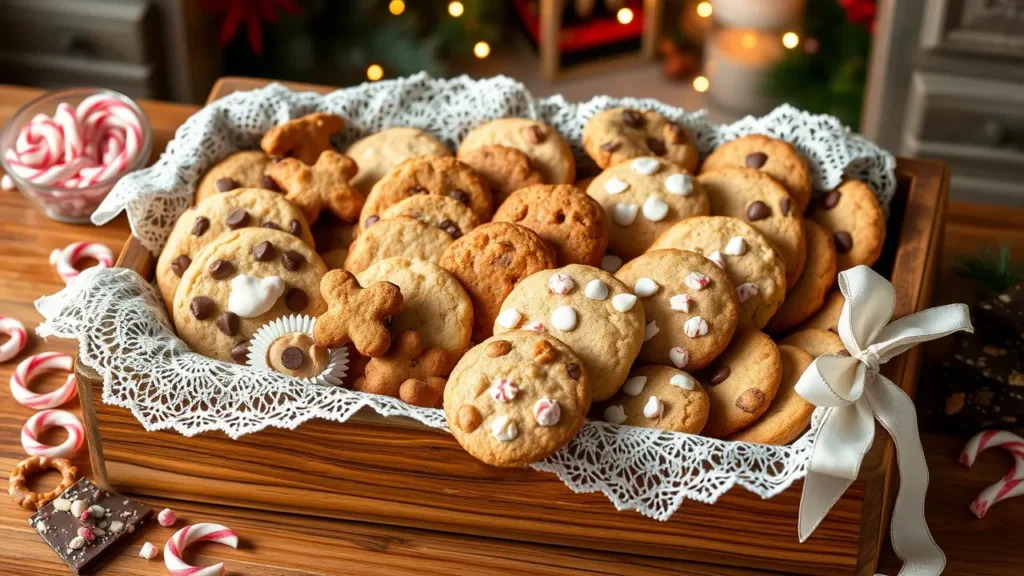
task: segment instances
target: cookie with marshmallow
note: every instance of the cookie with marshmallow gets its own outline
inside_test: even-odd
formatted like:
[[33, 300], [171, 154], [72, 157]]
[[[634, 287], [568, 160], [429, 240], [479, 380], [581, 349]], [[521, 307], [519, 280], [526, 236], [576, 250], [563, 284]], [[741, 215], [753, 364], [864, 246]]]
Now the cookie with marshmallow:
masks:
[[617, 394], [602, 406], [599, 412], [607, 422], [640, 427], [648, 427], [699, 435], [708, 420], [710, 407], [709, 396], [697, 379], [686, 372], [669, 366], [649, 365], [634, 369]]

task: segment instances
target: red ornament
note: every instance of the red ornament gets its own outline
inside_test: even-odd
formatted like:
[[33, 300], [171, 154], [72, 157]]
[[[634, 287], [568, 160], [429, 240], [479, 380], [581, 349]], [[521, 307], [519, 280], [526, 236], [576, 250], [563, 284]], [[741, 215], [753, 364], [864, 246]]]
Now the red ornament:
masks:
[[838, 0], [838, 4], [843, 8], [846, 14], [847, 21], [855, 25], [863, 25], [873, 32], [877, 6], [875, 0]]
[[279, 16], [279, 11], [295, 14], [301, 14], [302, 10], [295, 0], [203, 0], [202, 8], [210, 13], [223, 16], [219, 40], [221, 45], [225, 46], [231, 42], [243, 21], [246, 27], [249, 45], [254, 54], [258, 55], [262, 54], [263, 44], [263, 23], [272, 24], [277, 23]]

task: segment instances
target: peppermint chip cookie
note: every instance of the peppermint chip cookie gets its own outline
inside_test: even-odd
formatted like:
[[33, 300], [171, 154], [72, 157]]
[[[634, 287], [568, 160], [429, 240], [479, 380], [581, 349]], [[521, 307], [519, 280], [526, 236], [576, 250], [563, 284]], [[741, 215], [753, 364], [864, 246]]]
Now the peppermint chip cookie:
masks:
[[361, 192], [364, 196], [368, 194], [374, 185], [398, 164], [410, 158], [421, 156], [452, 156], [451, 151], [440, 141], [425, 131], [409, 127], [392, 127], [355, 141], [344, 153], [353, 159], [359, 167], [358, 174], [350, 181], [351, 185]]
[[448, 232], [414, 218], [403, 216], [391, 219], [379, 221], [370, 228], [362, 231], [349, 248], [344, 267], [347, 271], [357, 274], [376, 262], [391, 257], [400, 257], [438, 262], [446, 248], [452, 244], [453, 238]]
[[270, 178], [264, 174], [265, 168], [270, 163], [270, 159], [263, 151], [242, 151], [230, 155], [213, 166], [202, 178], [196, 190], [194, 202], [198, 204], [207, 198], [216, 194], [243, 188], [262, 188], [274, 191], [279, 191], [277, 184]]
[[710, 415], [702, 434], [714, 438], [724, 438], [752, 424], [766, 412], [776, 395], [782, 380], [783, 366], [781, 355], [775, 343], [765, 334], [755, 329], [738, 333], [726, 351], [710, 366], [698, 375], [710, 398]]
[[814, 406], [796, 393], [795, 386], [804, 372], [813, 363], [813, 358], [805, 351], [789, 345], [778, 345], [783, 367], [783, 375], [779, 389], [768, 410], [753, 424], [729, 437], [730, 440], [765, 444], [781, 445], [789, 443], [796, 439], [810, 424]]
[[488, 338], [467, 352], [451, 372], [444, 393], [443, 405], [449, 428], [456, 439], [471, 456], [494, 466], [519, 467], [544, 459], [569, 442], [582, 427], [591, 404], [590, 377], [583, 363], [569, 347], [551, 336], [530, 331], [514, 331]]
[[711, 214], [708, 196], [698, 182], [679, 165], [651, 157], [641, 157], [607, 168], [587, 186], [587, 194], [599, 202], [606, 212], [609, 230], [609, 251], [626, 258], [633, 258], [641, 254], [664, 232], [676, 222], [691, 217]]
[[594, 267], [573, 264], [559, 269], [538, 272], [521, 281], [504, 300], [494, 327], [494, 333], [499, 334], [516, 329], [532, 330], [549, 334], [570, 346], [582, 360], [589, 374], [593, 374], [592, 393], [594, 401], [607, 399], [619, 389], [644, 341], [645, 327], [643, 306], [627, 305], [636, 300], [630, 288], [610, 274]]
[[200, 250], [217, 239], [221, 234], [247, 227], [256, 227], [282, 230], [296, 235], [310, 247], [314, 246], [313, 237], [302, 213], [280, 194], [261, 189], [247, 188], [214, 195], [198, 205], [185, 211], [178, 219], [157, 261], [156, 270], [156, 280], [165, 303], [170, 310], [180, 281]]
[[428, 261], [396, 257], [380, 260], [356, 275], [360, 285], [365, 286], [382, 281], [390, 282], [398, 286], [403, 297], [402, 311], [392, 317], [390, 328], [393, 332], [414, 331], [420, 335], [425, 348], [439, 348], [445, 350], [453, 358], [457, 358], [469, 348], [473, 323], [473, 307], [468, 295], [456, 278], [438, 265]]
[[[736, 292], [726, 273], [713, 262], [696, 253], [679, 250], [658, 250], [648, 252], [622, 266], [614, 276], [629, 286], [643, 308], [646, 324], [643, 344], [638, 358], [648, 363], [673, 366], [680, 369], [697, 370], [709, 364], [727, 347], [737, 327], [739, 310]], [[631, 299], [623, 298], [618, 303], [612, 302], [616, 309], [631, 307]]]
[[309, 245], [289, 233], [265, 228], [249, 228], [225, 233], [197, 253], [181, 279], [171, 310], [178, 336], [188, 344], [193, 351], [215, 359], [245, 363], [249, 342], [255, 331], [268, 322], [288, 314], [320, 315], [328, 309], [319, 289], [320, 280], [327, 271], [322, 261]]
[[499, 206], [517, 189], [545, 183], [542, 173], [535, 168], [529, 156], [518, 149], [495, 144], [466, 149], [460, 148], [458, 159], [471, 167], [486, 180], [492, 192], [494, 205]]
[[783, 302], [786, 292], [786, 285], [784, 264], [766, 237], [744, 221], [734, 218], [712, 216], [688, 218], [674, 225], [655, 241], [649, 250], [675, 249], [692, 251], [703, 255], [722, 267], [735, 288], [740, 307], [739, 326], [759, 329], [765, 326]]
[[783, 185], [795, 203], [797, 214], [802, 216], [810, 202], [812, 193], [811, 172], [799, 151], [786, 141], [758, 134], [751, 134], [726, 143], [720, 146], [705, 159], [701, 169], [703, 173], [730, 167], [745, 167], [761, 171], [773, 178]]
[[533, 230], [555, 250], [558, 264], [584, 264], [597, 267], [603, 258], [608, 241], [608, 226], [603, 208], [580, 189], [572, 185], [538, 185], [516, 190], [499, 208], [494, 216], [494, 221], [512, 222]]
[[849, 354], [838, 334], [827, 330], [815, 329], [805, 329], [791, 334], [781, 341], [780, 344], [794, 346], [803, 350], [815, 358], [826, 354], [845, 355]]
[[471, 168], [452, 157], [413, 157], [400, 163], [375, 184], [367, 197], [359, 219], [361, 231], [376, 222], [388, 208], [407, 198], [420, 194], [427, 194], [451, 197], [469, 207], [481, 221], [489, 220], [493, 212], [491, 194], [485, 182]]
[[685, 372], [667, 366], [649, 365], [637, 368], [631, 374], [616, 396], [607, 403], [603, 410], [604, 419], [610, 423], [656, 428], [698, 435], [704, 427], [709, 415], [710, 403], [708, 395], [697, 380]]
[[834, 289], [828, 293], [822, 306], [808, 319], [799, 327], [802, 329], [818, 329], [827, 330], [838, 333], [838, 325], [843, 306], [845, 305], [845, 299], [840, 290]]
[[766, 330], [772, 333], [781, 333], [794, 327], [813, 315], [822, 305], [830, 288], [836, 280], [836, 255], [830, 232], [812, 221], [804, 221], [807, 240], [807, 262], [797, 283], [788, 291], [785, 301], [768, 323]]
[[466, 205], [450, 197], [433, 195], [417, 195], [405, 199], [384, 211], [381, 219], [391, 219], [402, 216], [412, 217], [448, 233], [453, 239], [457, 239], [480, 224], [479, 219]]
[[832, 232], [837, 255], [838, 271], [843, 271], [858, 265], [872, 266], [881, 254], [886, 235], [885, 217], [877, 198], [869, 186], [861, 181], [848, 180], [832, 191], [824, 195], [811, 207], [810, 218]]
[[611, 108], [595, 114], [585, 125], [582, 135], [583, 145], [588, 155], [603, 169], [639, 157], [659, 157], [676, 164], [692, 174], [696, 171], [699, 156], [697, 148], [685, 128], [672, 122], [656, 111], [619, 108]]
[[709, 196], [712, 214], [742, 219], [748, 222], [768, 238], [781, 257], [786, 266], [786, 276], [787, 286], [794, 286], [802, 272], [806, 259], [806, 241], [803, 229], [803, 220], [785, 189], [768, 175], [750, 168], [727, 168], [711, 172], [704, 172], [698, 178]]
[[493, 222], [479, 226], [451, 244], [442, 255], [440, 265], [454, 275], [464, 287], [472, 300], [474, 311], [473, 340], [479, 342], [490, 336], [503, 301], [520, 281], [536, 272], [556, 267], [554, 251], [533, 231], [515, 224], [503, 222]]
[[575, 161], [569, 145], [555, 129], [541, 122], [524, 118], [504, 118], [485, 123], [472, 130], [461, 142], [457, 153], [460, 159], [468, 154], [472, 149], [490, 145], [498, 145], [519, 150], [529, 158], [533, 167], [539, 171], [545, 183], [552, 184], [571, 184], [575, 179]]

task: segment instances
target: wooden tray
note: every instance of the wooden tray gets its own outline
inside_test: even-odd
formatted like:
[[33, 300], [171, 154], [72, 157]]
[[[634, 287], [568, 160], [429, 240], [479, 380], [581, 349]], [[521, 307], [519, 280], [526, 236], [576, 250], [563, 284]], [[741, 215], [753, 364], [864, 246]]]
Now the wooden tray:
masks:
[[[465, 453], [450, 435], [402, 418], [385, 419], [363, 412], [345, 424], [316, 420], [292, 430], [269, 429], [234, 440], [219, 432], [187, 439], [174, 432], [146, 432], [129, 411], [102, 403], [102, 382], [94, 371], [77, 366], [91, 461], [98, 481], [122, 492], [315, 515], [632, 554], [642, 563], [644, 555], [679, 561], [680, 573], [694, 561], [710, 563], [705, 574], [752, 574], [770, 570], [788, 573], [860, 575], [874, 573], [894, 497], [892, 443], [881, 428], [856, 481], [809, 540], [800, 545], [796, 531], [801, 482], [769, 501], [740, 488], [733, 488], [712, 506], [687, 501], [668, 522], [657, 522], [633, 512], [618, 512], [603, 494], [574, 494], [554, 475], [527, 469], [496, 469], [480, 463]], [[890, 278], [896, 289], [896, 318], [928, 307], [947, 199], [948, 170], [938, 162], [898, 159], [898, 188], [892, 207], [887, 244], [876, 269]], [[916, 348], [884, 366], [883, 373], [913, 395], [921, 359]], [[151, 279], [155, 260], [134, 237], [129, 239], [118, 263]], [[233, 90], [257, 87], [259, 81], [227, 79], [216, 86], [211, 99]]]

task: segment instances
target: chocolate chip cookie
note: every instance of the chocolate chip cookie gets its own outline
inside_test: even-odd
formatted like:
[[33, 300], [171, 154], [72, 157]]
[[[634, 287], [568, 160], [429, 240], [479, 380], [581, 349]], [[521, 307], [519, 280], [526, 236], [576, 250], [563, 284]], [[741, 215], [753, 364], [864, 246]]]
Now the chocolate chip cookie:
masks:
[[533, 230], [555, 250], [558, 264], [584, 264], [597, 267], [603, 258], [608, 242], [608, 225], [605, 218], [605, 212], [599, 204], [580, 189], [572, 185], [535, 185], [515, 191], [498, 209], [494, 216], [493, 221], [512, 222]]
[[363, 230], [349, 248], [343, 269], [356, 274], [366, 269], [373, 263], [387, 258], [398, 257], [438, 262], [442, 254], [453, 242], [452, 236], [446, 231], [414, 218], [403, 216], [380, 221], [369, 228]]
[[690, 434], [699, 434], [706, 424], [709, 415], [710, 403], [708, 395], [697, 379], [683, 371], [665, 366], [650, 365], [635, 368], [616, 396], [607, 402], [602, 411], [605, 420], [612, 423], [655, 428]]
[[460, 148], [458, 159], [471, 167], [486, 180], [492, 192], [494, 206], [500, 206], [512, 192], [525, 187], [544, 183], [543, 175], [534, 165], [529, 156], [518, 149], [495, 144], [471, 148]]
[[714, 438], [724, 438], [752, 424], [766, 412], [776, 395], [782, 380], [783, 366], [781, 355], [775, 343], [765, 333], [755, 330], [738, 333], [724, 353], [705, 370], [697, 374], [710, 398], [710, 415], [702, 434]]
[[818, 329], [827, 330], [838, 333], [838, 325], [843, 306], [845, 305], [845, 299], [840, 290], [834, 289], [828, 293], [822, 306], [809, 318], [800, 326], [800, 329]]
[[869, 186], [863, 182], [849, 179], [836, 189], [821, 196], [811, 207], [810, 218], [832, 232], [837, 255], [838, 271], [843, 271], [858, 265], [872, 266], [881, 254], [886, 235], [885, 217], [877, 198]]
[[198, 204], [207, 198], [216, 194], [243, 188], [262, 188], [274, 191], [279, 191], [277, 184], [264, 173], [266, 166], [270, 163], [270, 159], [263, 151], [241, 151], [230, 155], [213, 166], [201, 179], [196, 190], [194, 203]]
[[810, 201], [812, 193], [811, 172], [806, 162], [798, 150], [786, 141], [758, 134], [752, 134], [728, 142], [720, 146], [705, 159], [701, 169], [707, 172], [729, 167], [746, 167], [762, 171], [783, 185], [795, 203], [797, 214], [803, 215]]
[[533, 167], [541, 173], [544, 183], [553, 184], [571, 184], [575, 179], [575, 161], [568, 143], [555, 129], [541, 122], [524, 118], [504, 118], [485, 123], [473, 129], [460, 143], [458, 154], [460, 158], [468, 154], [469, 150], [495, 144], [518, 150], [528, 156]]
[[658, 157], [674, 163], [691, 173], [695, 173], [699, 157], [697, 148], [687, 130], [680, 125], [672, 122], [656, 111], [621, 108], [611, 108], [598, 113], [589, 119], [583, 130], [582, 139], [587, 154], [603, 169], [639, 157]]
[[768, 410], [754, 423], [729, 437], [730, 440], [775, 445], [788, 444], [800, 436], [810, 425], [811, 417], [815, 407], [796, 393], [795, 386], [804, 372], [813, 363], [813, 358], [802, 349], [787, 345], [778, 345], [783, 367], [782, 380], [779, 389]]
[[797, 283], [788, 292], [785, 300], [766, 326], [767, 331], [774, 334], [782, 333], [796, 326], [814, 314], [823, 304], [829, 290], [836, 280], [836, 256], [831, 233], [813, 221], [805, 220], [804, 224], [807, 238], [807, 262]]
[[[389, 208], [382, 214], [381, 219], [390, 219], [402, 216], [415, 218], [429, 225], [443, 230], [450, 235], [453, 239], [457, 239], [480, 224], [479, 219], [466, 205], [450, 197], [434, 195], [417, 195], [405, 199]], [[368, 219], [367, 224], [372, 225]]]
[[835, 333], [827, 330], [815, 329], [803, 329], [788, 336], [779, 343], [794, 346], [801, 349], [810, 354], [814, 358], [827, 354], [843, 355], [848, 353], [840, 337]]
[[398, 164], [410, 158], [421, 156], [452, 156], [451, 151], [440, 141], [425, 131], [410, 127], [392, 127], [360, 139], [353, 143], [345, 153], [357, 163], [359, 169], [358, 174], [349, 182], [365, 196], [369, 193], [374, 185]]

